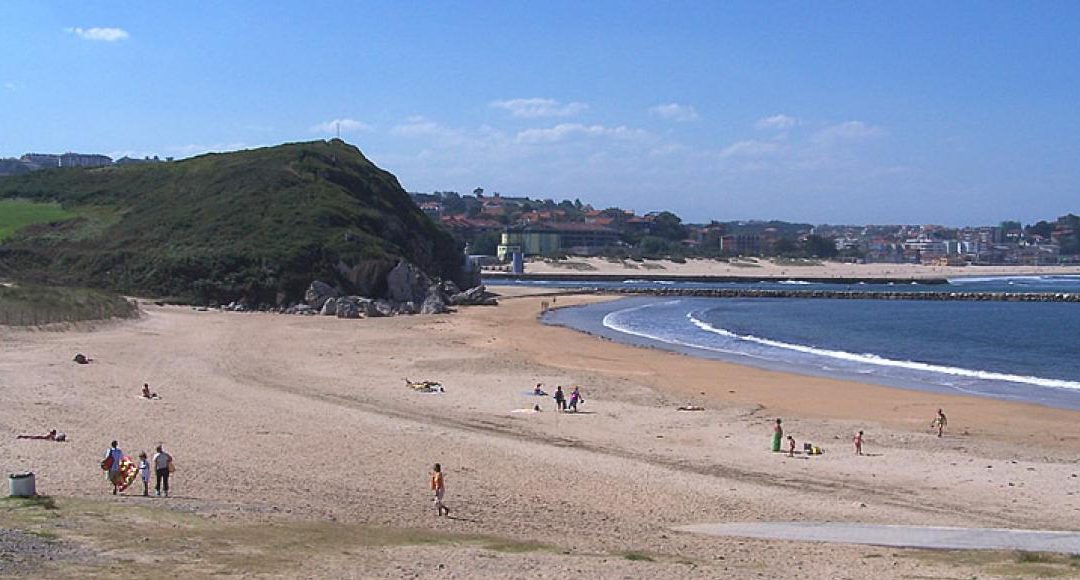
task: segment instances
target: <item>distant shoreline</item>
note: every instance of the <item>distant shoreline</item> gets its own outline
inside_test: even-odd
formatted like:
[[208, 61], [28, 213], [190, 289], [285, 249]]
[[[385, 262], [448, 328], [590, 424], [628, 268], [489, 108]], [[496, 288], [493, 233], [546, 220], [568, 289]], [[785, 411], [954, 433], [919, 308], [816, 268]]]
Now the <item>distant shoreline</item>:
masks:
[[741, 283], [772, 282], [796, 280], [814, 283], [845, 284], [885, 284], [908, 283], [938, 285], [947, 284], [949, 280], [945, 277], [933, 278], [905, 277], [831, 277], [723, 275], [653, 274], [641, 274], [629, 272], [625, 274], [603, 273], [535, 273], [515, 274], [503, 272], [484, 272], [481, 277], [494, 283], [510, 280], [519, 281], [619, 282], [630, 279], [654, 282], [673, 280], [701, 283]]
[[765, 259], [719, 260], [692, 259], [681, 263], [668, 260], [624, 261], [613, 262], [603, 258], [583, 257], [552, 261], [532, 261], [525, 263], [525, 274], [493, 271], [484, 271], [481, 276], [493, 282], [506, 280], [557, 281], [586, 281], [607, 282], [631, 279], [648, 281], [675, 280], [687, 282], [774, 282], [790, 280], [838, 284], [884, 284], [893, 283], [944, 284], [952, 279], [967, 278], [1080, 275], [1080, 265], [1033, 266], [1029, 265], [963, 266], [936, 266], [917, 264], [893, 264], [887, 263], [857, 264], [834, 262], [773, 262]]

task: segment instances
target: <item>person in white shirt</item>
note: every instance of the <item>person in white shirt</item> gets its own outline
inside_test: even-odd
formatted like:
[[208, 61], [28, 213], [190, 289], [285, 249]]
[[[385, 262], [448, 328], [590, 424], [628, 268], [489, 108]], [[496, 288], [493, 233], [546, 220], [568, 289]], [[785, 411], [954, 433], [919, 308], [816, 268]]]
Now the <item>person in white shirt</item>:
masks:
[[106, 451], [105, 460], [109, 462], [107, 476], [113, 487], [112, 492], [114, 496], [118, 493], [119, 477], [119, 472], [123, 458], [123, 452], [118, 446], [118, 441], [111, 441], [111, 447]]
[[169, 477], [173, 459], [171, 455], [163, 451], [162, 446], [158, 445], [152, 460], [153, 466], [155, 470], [155, 484], [156, 494], [160, 497], [162, 490], [164, 486], [165, 497], [169, 497]]
[[149, 472], [150, 468], [147, 459], [147, 454], [144, 452], [139, 452], [139, 462], [138, 467], [139, 471], [139, 475], [142, 481], [144, 487], [144, 491], [143, 495], [144, 497], [148, 496], [148, 492]]

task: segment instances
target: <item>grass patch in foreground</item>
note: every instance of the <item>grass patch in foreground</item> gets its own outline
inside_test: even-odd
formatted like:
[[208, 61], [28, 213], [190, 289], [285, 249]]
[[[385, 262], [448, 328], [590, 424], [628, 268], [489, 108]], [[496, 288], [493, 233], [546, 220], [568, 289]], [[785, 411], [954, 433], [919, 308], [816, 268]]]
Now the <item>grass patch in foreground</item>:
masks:
[[1006, 551], [929, 551], [923, 550], [911, 552], [913, 556], [921, 560], [947, 564], [960, 564], [980, 568], [986, 575], [1028, 578], [1042, 578], [1075, 577], [1080, 576], [1080, 556], [1040, 552]]
[[14, 529], [43, 538], [74, 541], [100, 554], [109, 554], [106, 565], [88, 558], [83, 561], [48, 561], [39, 563], [50, 576], [143, 574], [146, 560], [154, 561], [179, 577], [213, 575], [264, 574], [273, 575], [318, 574], [317, 570], [306, 570], [307, 563], [318, 561], [347, 568], [362, 564], [363, 550], [415, 546], [471, 547], [509, 554], [557, 550], [545, 544], [484, 535], [449, 533], [424, 529], [388, 528], [324, 521], [301, 521], [286, 519], [258, 522], [230, 523], [193, 514], [173, 511], [137, 499], [109, 500], [63, 499], [14, 499], [0, 501], [0, 528]]
[[639, 552], [635, 552], [632, 551], [623, 553], [623, 558], [627, 560], [634, 561], [640, 561], [653, 562], [654, 558], [646, 554]]
[[26, 226], [38, 223], [49, 223], [63, 221], [74, 218], [76, 214], [66, 210], [56, 203], [43, 203], [20, 200], [0, 200], [0, 242], [14, 234], [18, 230]]

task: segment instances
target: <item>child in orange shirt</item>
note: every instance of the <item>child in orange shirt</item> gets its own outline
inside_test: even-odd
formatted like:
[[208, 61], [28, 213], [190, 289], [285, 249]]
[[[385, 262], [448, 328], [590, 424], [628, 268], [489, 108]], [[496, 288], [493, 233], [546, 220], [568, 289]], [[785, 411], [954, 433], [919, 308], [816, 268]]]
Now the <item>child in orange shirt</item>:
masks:
[[437, 515], [442, 516], [444, 515], [449, 516], [450, 509], [443, 504], [443, 500], [445, 493], [445, 487], [444, 478], [442, 473], [440, 463], [434, 464], [434, 471], [431, 477], [431, 488], [434, 493], [434, 503], [437, 510]]

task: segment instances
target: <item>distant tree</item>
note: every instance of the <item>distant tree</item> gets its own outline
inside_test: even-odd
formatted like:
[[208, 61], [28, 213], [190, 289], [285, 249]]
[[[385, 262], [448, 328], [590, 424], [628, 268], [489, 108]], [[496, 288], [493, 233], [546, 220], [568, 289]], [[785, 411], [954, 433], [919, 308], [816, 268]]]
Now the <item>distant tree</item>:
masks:
[[672, 246], [671, 242], [664, 238], [650, 235], [643, 237], [637, 247], [644, 256], [653, 257], [661, 257], [665, 256], [671, 252]]
[[1036, 235], [1049, 239], [1054, 230], [1054, 224], [1043, 220], [1028, 226], [1025, 229], [1025, 234], [1030, 235]]
[[459, 194], [451, 191], [452, 192], [444, 192], [442, 198], [446, 213], [457, 214], [465, 212], [466, 208], [465, 202]]
[[803, 244], [803, 249], [806, 256], [822, 258], [830, 258], [835, 257], [838, 253], [834, 239], [817, 235], [809, 235]]
[[471, 245], [471, 250], [474, 254], [493, 255], [497, 254], [497, 248], [501, 241], [501, 236], [500, 232], [485, 232], [476, 236]]
[[581, 211], [582, 211], [583, 207], [583, 205], [580, 199], [576, 197], [573, 203], [576, 210]]
[[687, 231], [686, 227], [682, 225], [681, 218], [671, 212], [665, 211], [657, 215], [653, 223], [651, 235], [672, 241], [679, 241], [687, 238]]
[[773, 254], [781, 256], [795, 256], [799, 254], [799, 247], [794, 239], [787, 237], [782, 237], [777, 240], [773, 246]]
[[1016, 230], [1020, 230], [1022, 227], [1021, 223], [1018, 221], [1007, 220], [1000, 223], [999, 228], [1004, 231]]

